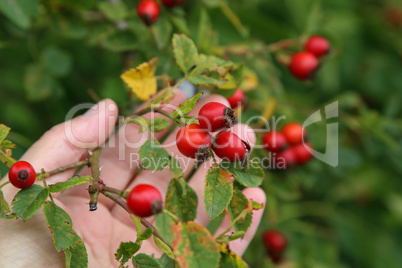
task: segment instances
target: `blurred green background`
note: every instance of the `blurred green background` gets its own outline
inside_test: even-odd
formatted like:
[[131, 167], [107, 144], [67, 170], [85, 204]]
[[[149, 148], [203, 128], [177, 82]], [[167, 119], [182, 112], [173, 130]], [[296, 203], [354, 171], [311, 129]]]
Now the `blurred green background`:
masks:
[[[286, 122], [295, 121], [302, 122], [313, 112], [334, 101], [339, 100], [339, 118], [331, 121], [340, 123], [339, 165], [335, 168], [315, 160], [302, 167], [284, 172], [266, 170], [267, 177], [262, 186], [267, 193], [268, 199], [265, 215], [259, 231], [244, 256], [250, 267], [272, 267], [261, 242], [261, 233], [268, 228], [280, 229], [289, 240], [284, 267], [402, 267], [402, 3], [398, 0], [328, 0], [324, 1], [308, 0], [246, 0], [230, 1], [210, 0], [186, 1], [183, 7], [172, 9], [162, 7], [160, 19], [151, 30], [144, 26], [135, 13], [138, 1], [9, 0], [0, 2], [0, 122], [12, 128], [9, 138], [18, 145], [13, 154], [17, 158], [50, 127], [63, 121], [70, 108], [82, 102], [94, 102], [87, 90], [92, 89], [96, 96], [113, 98], [125, 111], [139, 100], [128, 97], [128, 90], [119, 77], [124, 70], [159, 56], [158, 74], [168, 74], [171, 79], [178, 79], [181, 75], [173, 60], [170, 44], [171, 34], [178, 32], [185, 33], [193, 39], [201, 52], [226, 57], [236, 62], [243, 62], [248, 69], [257, 74], [259, 82], [257, 88], [245, 93], [252, 104], [244, 113], [244, 120], [261, 112], [270, 100], [277, 99], [275, 115], [287, 115]], [[298, 38], [301, 42], [311, 34], [320, 34], [330, 39], [332, 52], [321, 61], [322, 66], [314, 82], [301, 82], [292, 77], [285, 66], [278, 63], [278, 58], [286, 58], [291, 53], [302, 49], [301, 43], [278, 53], [257, 53], [261, 48], [284, 39]], [[326, 121], [307, 127], [311, 143], [318, 151], [325, 152]], [[225, 48], [246, 47], [241, 56], [223, 52]], [[2, 165], [0, 170], [3, 175], [8, 170]], [[263, 156], [265, 152], [255, 151], [255, 155]]]

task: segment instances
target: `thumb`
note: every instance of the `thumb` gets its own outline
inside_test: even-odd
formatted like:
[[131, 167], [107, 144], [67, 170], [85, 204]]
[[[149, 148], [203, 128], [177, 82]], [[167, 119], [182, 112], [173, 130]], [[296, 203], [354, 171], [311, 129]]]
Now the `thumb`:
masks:
[[68, 121], [55, 126], [48, 131], [23, 155], [22, 159], [31, 163], [38, 173], [43, 168], [47, 171], [79, 161], [87, 154], [88, 150], [93, 149], [103, 144], [111, 134], [114, 129], [115, 124], [118, 117], [118, 109], [115, 103], [109, 99], [105, 99], [88, 110], [85, 114], [69, 120], [68, 116], [74, 116], [74, 113], [80, 110], [78, 106], [70, 110], [66, 118]]

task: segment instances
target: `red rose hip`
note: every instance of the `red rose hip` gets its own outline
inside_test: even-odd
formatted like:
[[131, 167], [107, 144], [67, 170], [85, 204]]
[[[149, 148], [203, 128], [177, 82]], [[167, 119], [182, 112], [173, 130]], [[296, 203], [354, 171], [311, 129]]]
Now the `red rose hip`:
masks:
[[315, 36], [311, 36], [307, 41], [305, 45], [305, 50], [310, 52], [314, 54], [316, 57], [320, 57], [329, 53], [330, 49], [330, 45], [329, 41], [325, 38], [317, 35], [313, 35]]
[[236, 108], [237, 107], [243, 103], [245, 96], [243, 91], [239, 88], [238, 88], [233, 95], [227, 98], [227, 99], [229, 102], [232, 109]]
[[283, 252], [286, 249], [287, 243], [286, 237], [280, 232], [275, 230], [268, 230], [263, 233], [263, 242], [269, 254], [273, 254], [276, 255]]
[[176, 136], [177, 147], [182, 154], [190, 158], [193, 158], [200, 162], [203, 162], [209, 158], [211, 145], [211, 135], [207, 132], [197, 124], [190, 124], [180, 129]]
[[209, 132], [215, 132], [224, 128], [228, 128], [232, 127], [236, 118], [233, 110], [223, 104], [216, 102], [209, 102], [202, 107], [199, 112], [198, 117], [199, 124], [201, 128]]
[[153, 186], [145, 184], [139, 184], [133, 188], [127, 197], [127, 206], [130, 211], [135, 215], [139, 217], [148, 217], [156, 214], [162, 211], [163, 207], [162, 206], [162, 197], [158, 189]]
[[152, 0], [143, 0], [141, 1], [140, 1], [137, 7], [137, 14], [146, 25], [149, 26], [155, 23], [159, 17], [160, 12], [160, 8], [158, 3], [156, 1]]
[[292, 148], [288, 148], [281, 152], [277, 153], [274, 157], [274, 169], [281, 170], [286, 170], [295, 165], [296, 163], [296, 159], [294, 151], [293, 152]]
[[302, 142], [302, 144], [298, 144], [291, 148], [293, 152], [295, 158], [295, 162], [298, 164], [305, 164], [310, 161], [313, 156], [308, 150], [306, 147], [310, 147], [311, 149], [311, 145], [308, 143], [303, 144]]
[[272, 152], [276, 152], [283, 151], [287, 146], [287, 142], [285, 137], [282, 132], [274, 131], [270, 131], [264, 135], [262, 141], [264, 148], [268, 151]]
[[288, 123], [282, 128], [282, 132], [285, 138], [289, 144], [295, 144], [302, 143], [307, 138], [306, 135], [305, 128], [304, 130], [303, 126], [297, 123]]
[[163, 5], [169, 8], [170, 8], [182, 5], [185, 1], [186, 0], [162, 0]]
[[315, 55], [310, 52], [304, 51], [293, 54], [289, 65], [289, 69], [293, 76], [294, 76], [300, 80], [313, 79], [317, 70], [319, 67], [319, 62]]
[[246, 146], [242, 140], [235, 134], [231, 132], [221, 132], [217, 137], [213, 145], [213, 149], [217, 156], [226, 161], [231, 162], [243, 161], [247, 153]]
[[36, 179], [36, 174], [34, 169], [31, 164], [25, 161], [18, 161], [12, 165], [9, 171], [9, 179], [12, 185], [18, 188], [24, 189], [29, 187], [34, 184], [34, 183]]

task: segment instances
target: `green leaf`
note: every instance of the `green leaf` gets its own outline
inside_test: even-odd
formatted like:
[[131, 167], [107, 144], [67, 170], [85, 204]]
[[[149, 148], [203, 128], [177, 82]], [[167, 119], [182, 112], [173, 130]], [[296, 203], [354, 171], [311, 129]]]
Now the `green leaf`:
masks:
[[48, 72], [53, 75], [59, 77], [67, 75], [70, 71], [72, 66], [72, 61], [70, 56], [65, 52], [56, 47], [51, 46], [44, 49], [41, 56], [41, 60], [43, 64], [47, 71]]
[[172, 218], [164, 212], [163, 212], [156, 215], [155, 216], [155, 224], [157, 229], [160, 233], [167, 243], [171, 244], [173, 240], [172, 225], [176, 225], [175, 224]]
[[[169, 165], [170, 172], [173, 179], [174, 178], [179, 179], [184, 178], [184, 175], [179, 162], [175, 157], [171, 157]], [[183, 193], [184, 195], [187, 193]], [[184, 185], [185, 184], [181, 185], [184, 186]], [[186, 190], [186, 188], [183, 189]]]
[[187, 35], [191, 35], [191, 33], [189, 29], [187, 24], [187, 20], [185, 18], [186, 13], [185, 13], [183, 9], [177, 7], [171, 10], [174, 14], [172, 15], [169, 14], [169, 18], [174, 26], [182, 33]]
[[159, 19], [159, 21], [153, 27], [154, 31], [154, 35], [155, 41], [159, 50], [160, 50], [166, 47], [169, 43], [173, 28], [170, 22], [164, 16]]
[[8, 140], [3, 140], [3, 142], [1, 142], [0, 147], [0, 151], [1, 151], [5, 152], [7, 149], [11, 149], [16, 148], [16, 145], [10, 141]]
[[129, 241], [131, 242], [122, 242], [117, 250], [117, 252], [115, 255], [116, 260], [123, 264], [127, 262], [130, 258], [132, 258], [135, 253], [141, 248], [140, 244], [136, 243]]
[[13, 207], [13, 213], [18, 217], [22, 217], [24, 222], [28, 220], [40, 209], [47, 198], [49, 194], [49, 190], [41, 186], [35, 184], [30, 187], [25, 189], [20, 190], [15, 196], [13, 201], [11, 204]]
[[109, 20], [116, 21], [124, 19], [128, 14], [128, 10], [126, 5], [125, 5], [123, 1], [110, 1], [106, 2], [99, 2], [98, 7], [104, 14]]
[[4, 197], [2, 190], [0, 188], [0, 219], [10, 219], [15, 218], [15, 215], [10, 213], [10, 209], [8, 204]]
[[171, 122], [167, 118], [158, 116], [149, 121], [149, 128], [151, 132], [160, 132], [166, 129], [170, 126]]
[[176, 257], [176, 260], [180, 267], [202, 268], [209, 267], [217, 267], [220, 259], [219, 247], [213, 236], [208, 232], [206, 228], [194, 222], [188, 222], [186, 223], [181, 223], [173, 227], [174, 238], [173, 251]]
[[39, 101], [44, 100], [50, 97], [59, 98], [64, 95], [64, 91], [57, 80], [54, 79], [43, 66], [35, 64], [31, 65], [28, 65], [25, 72], [24, 83], [27, 94], [27, 99], [34, 101]]
[[176, 62], [180, 69], [187, 75], [191, 68], [197, 64], [198, 60], [198, 52], [196, 47], [193, 41], [184, 34], [174, 34], [172, 39], [173, 51]]
[[230, 173], [214, 164], [208, 171], [205, 180], [204, 203], [208, 215], [211, 220], [222, 213], [227, 207], [233, 195], [233, 186], [232, 177]]
[[153, 232], [151, 228], [146, 228], [145, 231], [138, 235], [137, 234], [137, 239], [136, 241], [137, 243], [141, 241], [146, 240], [150, 238], [152, 236]]
[[[264, 178], [264, 172], [262, 168], [255, 162], [251, 161], [245, 169], [241, 168], [239, 163], [232, 163], [227, 170], [232, 174], [239, 183], [247, 187], [258, 187], [262, 182]], [[222, 167], [222, 162], [221, 165]]]
[[4, 125], [5, 124], [0, 124], [0, 144], [4, 141], [8, 134], [9, 134], [10, 128]]
[[161, 145], [151, 141], [152, 140], [147, 140], [141, 147], [139, 151], [140, 157], [141, 162], [142, 160], [142, 165], [144, 169], [148, 170], [157, 171], [163, 170], [168, 165], [170, 161], [168, 152], [163, 148], [162, 149]]
[[161, 265], [161, 267], [166, 268], [174, 268], [178, 267], [175, 261], [166, 254], [163, 254], [159, 260], [159, 261]]
[[72, 230], [73, 233], [75, 234], [74, 239], [74, 244], [69, 248], [64, 250], [65, 256], [66, 267], [70, 268], [84, 268], [88, 267], [88, 257], [84, 242], [83, 242], [81, 238], [76, 232]]
[[[168, 188], [166, 196], [165, 207], [170, 211], [177, 216], [183, 221], [191, 221], [195, 219], [197, 215], [198, 198], [196, 193], [186, 182], [183, 190], [183, 184], [177, 179], [173, 178], [170, 182]], [[184, 190], [185, 189], [186, 193], [184, 196]]]
[[154, 236], [154, 241], [157, 247], [163, 252], [169, 256], [169, 257], [173, 259], [175, 258], [173, 253], [170, 247], [160, 239], [156, 236]]
[[203, 94], [203, 92], [198, 93], [198, 94], [187, 100], [178, 107], [172, 114], [173, 117], [176, 118], [181, 118], [182, 116], [187, 114], [193, 110], [198, 100]]
[[43, 211], [48, 225], [52, 233], [53, 238], [55, 247], [57, 251], [64, 250], [74, 245], [75, 241], [75, 237], [76, 235], [72, 228], [72, 221], [69, 215], [61, 208], [55, 205], [55, 203], [49, 201], [45, 201], [43, 207]]
[[225, 213], [221, 213], [220, 215], [211, 220], [207, 226], [208, 231], [212, 234], [214, 234], [218, 229], [220, 227], [225, 216]]
[[161, 266], [159, 262], [154, 258], [153, 257], [143, 253], [140, 253], [133, 257], [132, 262], [134, 266], [134, 267], [147, 268], [160, 268]]
[[30, 26], [31, 18], [38, 13], [39, 5], [39, 0], [7, 0], [5, 1], [0, 1], [0, 9], [5, 16], [20, 27], [26, 30]]
[[56, 192], [60, 192], [68, 189], [74, 186], [82, 184], [89, 183], [90, 182], [91, 176], [81, 176], [77, 175], [71, 178], [66, 181], [57, 183], [52, 185], [49, 185], [49, 190], [54, 193]]
[[219, 268], [245, 268], [249, 267], [246, 262], [237, 255], [232, 252], [228, 253], [223, 253], [222, 251], [221, 256], [220, 262], [219, 264]]
[[[236, 189], [235, 188], [234, 193], [232, 199], [228, 207], [228, 211], [229, 217], [232, 223], [239, 215], [240, 215], [248, 203], [248, 199], [246, 197], [240, 190]], [[234, 225], [234, 229], [237, 231], [247, 231], [247, 230], [251, 224], [252, 218], [251, 212], [250, 214], [248, 214], [244, 220], [238, 220]]]

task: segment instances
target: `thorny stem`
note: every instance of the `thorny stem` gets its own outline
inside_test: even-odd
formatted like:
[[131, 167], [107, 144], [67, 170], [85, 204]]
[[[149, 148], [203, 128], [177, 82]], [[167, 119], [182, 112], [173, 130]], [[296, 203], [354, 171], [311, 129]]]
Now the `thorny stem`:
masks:
[[[131, 215], [131, 212], [130, 212], [124, 199], [120, 196], [114, 193], [106, 191], [101, 191], [101, 193], [110, 199], [120, 206], [125, 210]], [[170, 247], [169, 245], [163, 238], [158, 231], [153, 225], [143, 218], [140, 218], [141, 224], [147, 228], [153, 229], [152, 230], [154, 235], [157, 237], [164, 243]]]
[[70, 169], [73, 169], [89, 165], [89, 161], [87, 158], [86, 160], [77, 162], [72, 164], [61, 167], [48, 172], [41, 173], [37, 173], [37, 176], [42, 175], [43, 178], [47, 178], [52, 176], [66, 171]]

